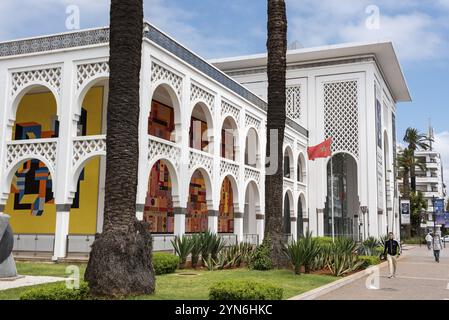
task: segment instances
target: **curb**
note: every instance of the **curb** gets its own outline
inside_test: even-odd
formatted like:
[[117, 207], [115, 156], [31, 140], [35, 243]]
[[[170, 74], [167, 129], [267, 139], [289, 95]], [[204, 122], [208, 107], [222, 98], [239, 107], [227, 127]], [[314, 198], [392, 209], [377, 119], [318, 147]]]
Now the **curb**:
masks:
[[[302, 294], [292, 297], [286, 300], [313, 300], [318, 297], [326, 294], [346, 285], [351, 283], [364, 277], [372, 273], [376, 268], [380, 269], [387, 266], [389, 262], [385, 261], [381, 263], [376, 265], [375, 265], [351, 275], [322, 286], [306, 292]], [[402, 259], [403, 255], [401, 255], [398, 259]], [[412, 246], [409, 250], [414, 249]]]

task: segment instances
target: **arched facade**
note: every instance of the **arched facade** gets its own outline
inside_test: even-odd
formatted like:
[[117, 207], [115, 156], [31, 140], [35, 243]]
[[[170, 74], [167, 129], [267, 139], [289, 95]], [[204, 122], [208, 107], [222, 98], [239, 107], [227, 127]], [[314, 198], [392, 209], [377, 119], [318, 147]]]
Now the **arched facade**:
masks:
[[327, 236], [343, 236], [357, 239], [358, 235], [358, 216], [359, 208], [358, 185], [358, 167], [357, 162], [351, 154], [343, 152], [340, 152], [333, 155], [327, 162], [327, 197], [324, 218], [324, 234]]

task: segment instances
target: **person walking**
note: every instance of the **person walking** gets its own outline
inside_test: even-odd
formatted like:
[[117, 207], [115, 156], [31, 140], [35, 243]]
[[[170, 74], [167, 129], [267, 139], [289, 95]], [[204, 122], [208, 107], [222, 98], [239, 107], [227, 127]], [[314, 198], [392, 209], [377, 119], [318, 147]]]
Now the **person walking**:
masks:
[[389, 277], [387, 278], [392, 278], [396, 276], [397, 264], [397, 258], [400, 256], [401, 252], [401, 247], [398, 241], [394, 239], [394, 235], [391, 231], [389, 234], [389, 238], [385, 243], [384, 254], [385, 256], [386, 253], [388, 262], [389, 270]]
[[436, 262], [439, 263], [440, 257], [440, 252], [442, 249], [442, 243], [441, 238], [439, 234], [435, 234], [433, 237], [432, 245], [435, 259]]
[[427, 244], [428, 250], [431, 250], [433, 238], [431, 234], [430, 235], [430, 231], [426, 236], [425, 239]]

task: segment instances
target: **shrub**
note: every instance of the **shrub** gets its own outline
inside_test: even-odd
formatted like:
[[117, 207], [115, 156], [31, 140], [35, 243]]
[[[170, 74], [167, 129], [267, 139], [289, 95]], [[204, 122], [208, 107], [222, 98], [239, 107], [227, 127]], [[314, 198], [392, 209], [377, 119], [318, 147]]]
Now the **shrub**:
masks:
[[271, 257], [271, 250], [270, 241], [266, 238], [265, 238], [262, 244], [256, 247], [254, 251], [251, 255], [248, 266], [251, 269], [259, 270], [263, 271], [272, 269], [273, 267]]
[[30, 289], [23, 292], [20, 296], [20, 300], [85, 300], [90, 298], [89, 294], [89, 290], [88, 286], [86, 282], [80, 282], [80, 286], [79, 289], [68, 289], [65, 282], [59, 282], [43, 287], [39, 287]]
[[192, 240], [188, 237], [184, 236], [178, 237], [180, 236], [176, 236], [174, 240], [170, 240], [176, 253], [180, 259], [180, 268], [184, 268], [187, 258], [191, 252], [194, 244]]
[[333, 241], [332, 237], [316, 237], [316, 239], [318, 243], [320, 246], [325, 245], [329, 245], [333, 243]]
[[283, 289], [279, 287], [269, 284], [251, 281], [231, 280], [227, 280], [216, 283], [212, 285], [209, 291], [209, 299], [212, 300], [281, 300], [283, 295]]
[[180, 258], [179, 257], [172, 254], [160, 252], [157, 252], [153, 253], [153, 265], [156, 276], [157, 275], [172, 273], [177, 269], [180, 262]]
[[358, 256], [359, 261], [362, 261], [361, 268], [365, 269], [373, 265], [376, 265], [380, 263], [381, 261], [379, 257], [377, 256]]
[[426, 244], [426, 242], [424, 238], [417, 237], [413, 237], [411, 238], [405, 239], [404, 238], [403, 243], [410, 244]]

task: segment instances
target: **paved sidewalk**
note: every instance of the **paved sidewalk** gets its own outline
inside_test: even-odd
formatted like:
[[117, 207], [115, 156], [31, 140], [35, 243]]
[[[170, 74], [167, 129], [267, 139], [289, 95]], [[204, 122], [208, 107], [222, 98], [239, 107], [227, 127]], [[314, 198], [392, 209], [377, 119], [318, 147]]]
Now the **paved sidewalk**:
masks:
[[26, 276], [13, 280], [0, 280], [0, 291], [8, 289], [35, 285], [48, 283], [61, 281], [65, 281], [67, 279], [65, 278], [60, 277], [40, 276]]
[[[315, 300], [386, 300], [390, 299], [409, 300], [449, 300], [449, 246], [441, 252], [441, 256], [440, 263], [435, 263], [432, 251], [428, 251], [426, 246], [419, 247], [419, 245], [414, 247], [404, 246], [403, 256], [398, 262], [397, 278], [388, 279], [388, 267], [382, 267], [379, 271], [380, 277], [378, 283], [369, 280], [374, 279], [374, 275], [367, 276], [317, 298]], [[379, 289], [368, 289], [366, 283], [369, 276], [368, 285], [372, 284]]]

